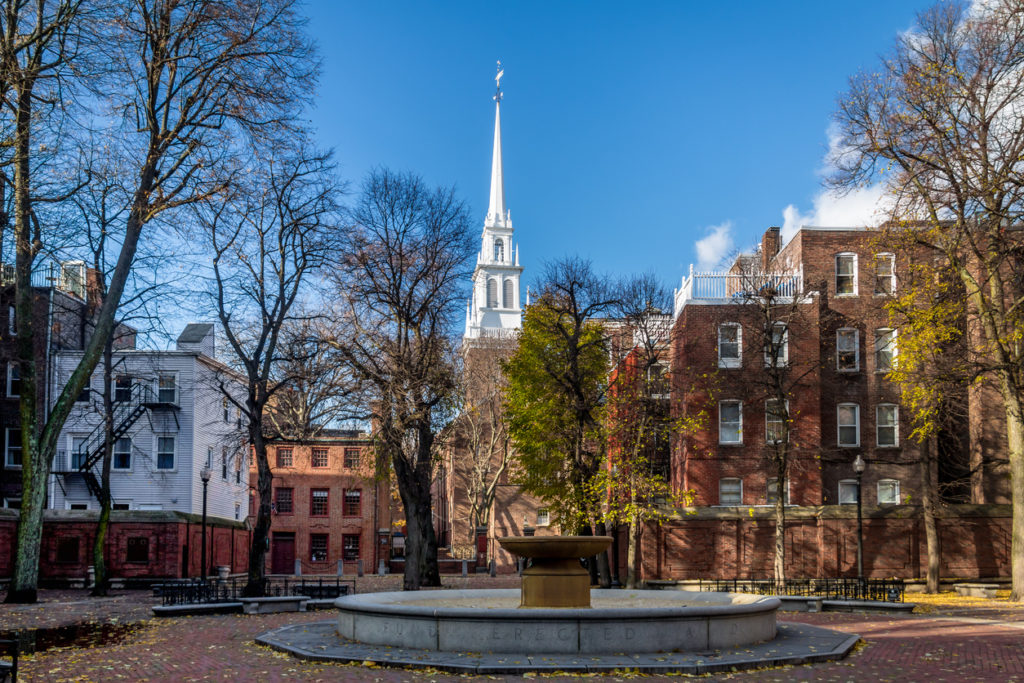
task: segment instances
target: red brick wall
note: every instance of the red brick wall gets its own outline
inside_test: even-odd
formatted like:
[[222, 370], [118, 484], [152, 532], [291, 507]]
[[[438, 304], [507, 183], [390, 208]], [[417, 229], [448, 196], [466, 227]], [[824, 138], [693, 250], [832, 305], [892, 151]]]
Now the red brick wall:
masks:
[[[771, 578], [775, 526], [767, 509], [706, 511], [645, 530], [643, 541], [642, 573], [643, 579]], [[951, 506], [947, 517], [939, 520], [942, 578], [975, 578], [1009, 576], [1010, 527], [1009, 506], [962, 506]], [[856, 577], [856, 518], [851, 506], [827, 506], [815, 509], [791, 512], [786, 529], [786, 572], [790, 578]], [[869, 578], [919, 578], [925, 575], [927, 558], [925, 535], [919, 507], [866, 509], [864, 523], [864, 571]]]

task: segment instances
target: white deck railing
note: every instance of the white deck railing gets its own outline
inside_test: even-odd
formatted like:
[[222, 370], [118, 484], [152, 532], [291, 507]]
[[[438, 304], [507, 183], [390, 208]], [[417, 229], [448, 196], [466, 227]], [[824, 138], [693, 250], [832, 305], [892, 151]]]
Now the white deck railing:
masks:
[[802, 271], [774, 273], [736, 273], [694, 272], [691, 264], [689, 275], [684, 277], [680, 288], [674, 291], [674, 317], [677, 317], [684, 306], [691, 301], [699, 300], [711, 303], [721, 303], [738, 302], [745, 298], [759, 296], [771, 292], [772, 296], [789, 298], [803, 294], [803, 276]]

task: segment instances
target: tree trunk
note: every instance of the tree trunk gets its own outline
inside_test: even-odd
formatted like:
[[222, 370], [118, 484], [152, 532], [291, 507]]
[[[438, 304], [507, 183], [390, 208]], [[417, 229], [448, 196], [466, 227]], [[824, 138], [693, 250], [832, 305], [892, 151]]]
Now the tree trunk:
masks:
[[405, 564], [403, 590], [417, 590], [421, 587], [440, 587], [440, 576], [437, 561], [437, 540], [433, 525], [431, 483], [431, 470], [432, 462], [430, 455], [433, 439], [429, 424], [421, 424], [416, 429], [418, 438], [415, 467], [411, 466], [406, 454], [402, 452], [400, 444], [392, 446], [392, 463], [406, 516], [407, 531]]
[[1011, 601], [1024, 601], [1024, 416], [1019, 398], [1010, 390], [1004, 390], [1004, 397], [1006, 408], [1007, 431], [1012, 495], [1012, 527], [1011, 568], [1012, 584]]
[[110, 477], [113, 443], [113, 401], [111, 386], [113, 380], [112, 335], [106, 342], [103, 360], [103, 377], [104, 381], [102, 401], [104, 426], [104, 440], [101, 476], [101, 507], [93, 545], [93, 561], [95, 582], [92, 592], [93, 596], [107, 596], [109, 580], [106, 570], [104, 552], [112, 504], [110, 484]]
[[626, 569], [626, 578], [625, 587], [629, 589], [637, 588], [637, 569], [638, 549], [640, 538], [640, 531], [641, 527], [636, 518], [631, 515], [628, 525], [628, 531]]
[[774, 551], [774, 577], [778, 587], [784, 587], [786, 578], [785, 573], [785, 500], [786, 482], [783, 476], [777, 476], [777, 494], [774, 509], [775, 526]]
[[935, 593], [939, 591], [940, 550], [936, 522], [936, 513], [937, 503], [933, 469], [934, 457], [932, 449], [932, 441], [929, 437], [921, 443], [921, 454], [923, 497], [922, 512], [926, 538], [927, 567], [926, 574], [926, 593]]
[[[257, 489], [259, 502], [256, 521], [253, 531], [248, 564], [247, 583], [243, 592], [250, 597], [263, 595], [265, 587], [266, 563], [266, 554], [269, 547], [269, 537], [271, 521], [272, 482], [273, 476], [269, 466], [266, 443], [263, 438], [261, 421], [252, 419], [251, 415], [262, 414], [256, 412], [255, 404], [250, 401], [248, 407], [250, 411], [250, 423], [249, 434], [257, 467]], [[201, 571], [205, 573], [205, 567]]]

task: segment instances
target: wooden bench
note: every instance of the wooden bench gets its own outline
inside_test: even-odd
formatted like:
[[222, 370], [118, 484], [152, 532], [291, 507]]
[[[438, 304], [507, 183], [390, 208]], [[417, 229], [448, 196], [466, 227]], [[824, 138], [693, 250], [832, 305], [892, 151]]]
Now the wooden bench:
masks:
[[19, 642], [15, 640], [0, 640], [0, 653], [11, 658], [9, 659], [0, 659], [0, 681], [7, 682], [16, 683], [18, 668]]
[[151, 608], [154, 615], [160, 617], [168, 617], [210, 614], [225, 614], [240, 613], [244, 610], [242, 602], [234, 602], [200, 603], [188, 603], [176, 605], [158, 605]]
[[974, 583], [958, 583], [954, 585], [954, 589], [960, 596], [971, 597], [996, 598], [998, 586], [996, 584]]
[[245, 614], [263, 614], [281, 612], [301, 612], [306, 611], [306, 604], [310, 600], [309, 596], [299, 595], [289, 596], [257, 597], [239, 599]]

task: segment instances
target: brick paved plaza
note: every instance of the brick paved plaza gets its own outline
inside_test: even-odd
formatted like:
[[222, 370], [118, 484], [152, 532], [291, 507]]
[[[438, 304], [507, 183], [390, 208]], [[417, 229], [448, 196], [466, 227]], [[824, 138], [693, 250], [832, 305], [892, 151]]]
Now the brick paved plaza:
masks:
[[[85, 647], [52, 649], [22, 658], [25, 681], [93, 681], [298, 680], [435, 681], [464, 679], [472, 677], [371, 667], [310, 664], [253, 644], [254, 637], [277, 626], [330, 619], [330, 611], [259, 616], [207, 616], [156, 620], [148, 615], [154, 599], [146, 592], [127, 592], [102, 600], [91, 600], [81, 591], [44, 591], [44, 602], [30, 607], [0, 605], [0, 629], [60, 626], [83, 621], [136, 625], [138, 629], [119, 636], [114, 641]], [[921, 613], [897, 616], [853, 613], [783, 614], [782, 621], [797, 621], [862, 635], [863, 643], [842, 662], [715, 676], [706, 680], [813, 681], [1024, 681], [1024, 609], [1002, 600], [966, 599], [945, 595], [938, 599], [922, 597]], [[505, 584], [515, 578], [450, 580], [452, 588], [485, 581]], [[359, 587], [361, 591], [392, 587], [368, 576]], [[638, 677], [625, 671], [621, 676], [590, 676], [621, 679]], [[574, 677], [543, 675], [556, 680]], [[483, 680], [500, 680], [504, 677], [479, 677]], [[674, 677], [642, 677], [667, 680]]]

